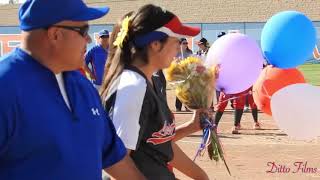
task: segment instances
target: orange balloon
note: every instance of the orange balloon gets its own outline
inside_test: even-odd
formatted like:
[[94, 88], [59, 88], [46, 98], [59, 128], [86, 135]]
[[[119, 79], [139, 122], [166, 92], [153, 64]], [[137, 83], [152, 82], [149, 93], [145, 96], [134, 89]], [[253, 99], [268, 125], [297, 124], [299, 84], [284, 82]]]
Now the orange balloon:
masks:
[[306, 83], [303, 75], [299, 70], [295, 68], [287, 69], [282, 69], [270, 66], [266, 66], [263, 70], [260, 75], [253, 87], [253, 97], [256, 104], [258, 108], [268, 115], [272, 115], [270, 104], [271, 96], [276, 92], [282, 88], [292, 84], [301, 83]]

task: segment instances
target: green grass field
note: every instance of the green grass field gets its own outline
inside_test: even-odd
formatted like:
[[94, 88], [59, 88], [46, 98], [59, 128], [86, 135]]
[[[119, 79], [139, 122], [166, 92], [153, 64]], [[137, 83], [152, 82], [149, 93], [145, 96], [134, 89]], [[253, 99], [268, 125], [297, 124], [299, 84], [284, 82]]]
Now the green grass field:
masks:
[[305, 64], [303, 65], [298, 67], [299, 70], [303, 72], [304, 75], [307, 82], [313, 85], [315, 85], [320, 86], [320, 64]]
[[[305, 64], [303, 65], [298, 67], [298, 68], [303, 74], [307, 82], [313, 85], [320, 86], [320, 64]], [[169, 82], [167, 85], [167, 89], [172, 89], [173, 87]]]

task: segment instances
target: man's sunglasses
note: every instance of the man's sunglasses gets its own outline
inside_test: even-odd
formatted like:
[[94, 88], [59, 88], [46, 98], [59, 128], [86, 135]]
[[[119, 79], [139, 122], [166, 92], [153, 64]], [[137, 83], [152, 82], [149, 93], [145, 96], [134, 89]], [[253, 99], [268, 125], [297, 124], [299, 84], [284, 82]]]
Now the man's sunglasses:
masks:
[[51, 25], [51, 26], [44, 28], [47, 29], [47, 30], [52, 27], [56, 27], [65, 29], [70, 30], [77, 32], [83, 37], [84, 37], [88, 36], [89, 26], [90, 25], [85, 25], [80, 27], [72, 26], [56, 25]]
[[189, 42], [184, 42], [181, 44], [187, 45], [188, 43]]

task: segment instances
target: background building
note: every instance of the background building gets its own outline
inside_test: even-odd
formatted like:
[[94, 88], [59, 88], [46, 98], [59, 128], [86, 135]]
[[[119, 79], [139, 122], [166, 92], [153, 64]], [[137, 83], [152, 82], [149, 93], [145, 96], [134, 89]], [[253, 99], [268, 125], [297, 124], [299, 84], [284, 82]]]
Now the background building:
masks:
[[[111, 9], [108, 15], [98, 20], [91, 22], [91, 26], [90, 33], [93, 39], [98, 31], [105, 28], [111, 31], [114, 23], [124, 14], [148, 3], [153, 3], [161, 6], [173, 12], [179, 16], [184, 23], [194, 26], [200, 27], [202, 30], [198, 36], [189, 40], [193, 42], [191, 48], [196, 51], [198, 47], [193, 44], [202, 37], [207, 38], [211, 45], [216, 39], [217, 34], [221, 32], [237, 31], [248, 35], [254, 39], [260, 44], [261, 31], [266, 21], [273, 15], [278, 12], [286, 10], [295, 10], [305, 13], [314, 23], [317, 29], [318, 38], [320, 35], [320, 0], [253, 0], [183, 0], [122, 0], [84, 0], [89, 6], [102, 6], [107, 4]], [[17, 14], [19, 5], [8, 5], [0, 5], [0, 56], [6, 53], [15, 47], [19, 45], [19, 37], [20, 31], [18, 25], [18, 18]], [[318, 39], [318, 45], [320, 45], [319, 37]], [[89, 47], [95, 43], [94, 41]]]

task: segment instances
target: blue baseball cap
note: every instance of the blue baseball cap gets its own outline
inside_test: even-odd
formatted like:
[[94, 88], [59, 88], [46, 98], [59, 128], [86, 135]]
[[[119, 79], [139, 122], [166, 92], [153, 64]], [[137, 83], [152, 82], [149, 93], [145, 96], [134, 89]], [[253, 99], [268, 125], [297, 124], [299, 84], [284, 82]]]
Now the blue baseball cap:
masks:
[[29, 31], [35, 29], [44, 28], [57, 23], [65, 20], [76, 21], [87, 21], [96, 19], [100, 18], [108, 13], [110, 7], [105, 7], [97, 8], [89, 7], [81, 0], [26, 0], [21, 6], [19, 10], [20, 29], [25, 31]]
[[219, 38], [227, 34], [224, 32], [220, 32], [217, 36], [217, 38]]
[[102, 30], [98, 33], [99, 37], [105, 36], [108, 36], [109, 38], [109, 31], [107, 30]]

